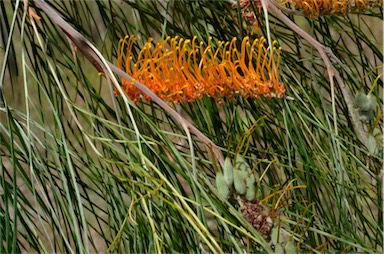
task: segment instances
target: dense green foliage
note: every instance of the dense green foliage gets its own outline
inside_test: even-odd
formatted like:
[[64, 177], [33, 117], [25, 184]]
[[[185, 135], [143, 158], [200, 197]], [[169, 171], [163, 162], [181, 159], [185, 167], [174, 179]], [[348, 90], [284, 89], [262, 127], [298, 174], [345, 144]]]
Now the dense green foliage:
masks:
[[[81, 252], [167, 253], [224, 252], [276, 252], [293, 244], [298, 251], [329, 252], [381, 252], [383, 243], [382, 176], [382, 112], [379, 106], [383, 104], [382, 51], [382, 9], [376, 8], [362, 14], [308, 18], [297, 13], [289, 14], [290, 19], [324, 46], [329, 47], [340, 62], [332, 64], [345, 83], [331, 86], [325, 64], [316, 49], [270, 12], [267, 20], [263, 12], [254, 7], [257, 22], [252, 26], [243, 19], [240, 6], [224, 1], [49, 1], [49, 5], [74, 28], [90, 40], [108, 61], [116, 64], [118, 40], [128, 34], [136, 34], [140, 46], [150, 37], [158, 39], [177, 35], [184, 38], [198, 37], [200, 41], [207, 41], [211, 35], [213, 44], [220, 40], [264, 36], [276, 41], [281, 48], [280, 80], [287, 87], [284, 98], [245, 99], [241, 97], [220, 102], [208, 97], [192, 102], [170, 105], [214, 142], [232, 162], [237, 154], [243, 155], [256, 177], [256, 196], [265, 206], [274, 223], [272, 233], [262, 237], [244, 218], [235, 195], [224, 201], [216, 190], [215, 175], [221, 168], [211, 150], [154, 102], [124, 103], [121, 96], [115, 96], [113, 85], [95, 70], [86, 58], [73, 49], [60, 28], [30, 2], [31, 7], [42, 19], [31, 21], [21, 1], [0, 2], [1, 30], [3, 42], [0, 51], [1, 66], [0, 81], [0, 253], [31, 252]], [[359, 93], [353, 113], [348, 108], [347, 93], [354, 97]], [[356, 134], [355, 125], [365, 130], [363, 138]]]

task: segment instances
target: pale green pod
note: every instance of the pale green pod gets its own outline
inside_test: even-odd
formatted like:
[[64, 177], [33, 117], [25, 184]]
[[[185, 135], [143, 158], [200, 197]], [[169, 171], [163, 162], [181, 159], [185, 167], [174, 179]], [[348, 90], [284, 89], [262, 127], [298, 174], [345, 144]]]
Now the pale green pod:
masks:
[[253, 173], [249, 174], [248, 175], [247, 181], [250, 181], [250, 183], [254, 184], [256, 181], [255, 177]]
[[370, 97], [365, 94], [361, 92], [358, 92], [355, 97], [355, 102], [359, 109], [361, 109], [363, 111], [368, 111], [372, 109], [372, 101]]
[[280, 254], [284, 253], [284, 251], [282, 246], [280, 243], [275, 245], [275, 249], [274, 253], [276, 254]]
[[253, 176], [253, 181], [251, 177], [246, 178], [246, 191], [245, 198], [249, 201], [253, 201], [255, 199], [256, 195], [256, 189], [254, 184], [255, 182], [253, 174], [250, 176]]
[[375, 138], [377, 137], [381, 137], [379, 136], [382, 135], [382, 132], [380, 128], [376, 127], [373, 131], [372, 134]]
[[360, 116], [360, 120], [363, 122], [367, 122], [373, 119], [374, 117], [374, 113], [372, 109], [370, 110], [364, 111], [360, 111], [361, 115]]
[[225, 160], [224, 165], [224, 170], [223, 168], [224, 174], [224, 178], [229, 188], [230, 187], [233, 185], [234, 178], [233, 173], [233, 169], [232, 164], [229, 157], [228, 156]]
[[368, 142], [367, 146], [368, 150], [371, 155], [375, 155], [376, 150], [377, 146], [377, 143], [374, 136], [370, 134], [368, 137]]
[[237, 193], [243, 195], [246, 193], [246, 179], [248, 175], [248, 173], [244, 171], [240, 171], [240, 170], [235, 169], [233, 170], [234, 180], [234, 186]]
[[279, 227], [277, 227], [276, 225], [272, 228], [271, 233], [271, 243], [274, 245], [279, 244], [281, 242], [282, 238], [281, 236], [280, 238], [280, 232]]
[[217, 172], [216, 177], [216, 184], [218, 192], [220, 196], [221, 197], [226, 200], [228, 199], [230, 193], [228, 185], [227, 185], [222, 172]]
[[287, 242], [287, 243], [285, 247], [285, 253], [288, 254], [296, 254], [297, 252], [296, 253], [296, 248], [292, 241], [291, 241]]
[[236, 157], [235, 162], [235, 168], [241, 171], [246, 171], [248, 174], [251, 170], [251, 167], [249, 165], [244, 159], [241, 155], [238, 154]]

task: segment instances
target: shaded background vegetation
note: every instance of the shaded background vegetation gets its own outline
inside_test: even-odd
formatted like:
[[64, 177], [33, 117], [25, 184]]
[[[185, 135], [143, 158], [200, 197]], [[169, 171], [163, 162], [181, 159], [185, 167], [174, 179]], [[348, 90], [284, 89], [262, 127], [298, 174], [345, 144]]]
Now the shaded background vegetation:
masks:
[[[257, 180], [257, 199], [262, 201], [274, 223], [272, 233], [263, 237], [252, 228], [239, 211], [235, 196], [226, 201], [219, 198], [214, 182], [216, 172], [222, 170], [212, 153], [200, 140], [189, 133], [154, 102], [142, 102], [126, 106], [120, 97], [113, 94], [114, 87], [79, 53], [73, 52], [67, 39], [59, 28], [39, 9], [33, 9], [41, 18], [34, 27], [21, 1], [1, 2], [0, 7], [2, 43], [1, 49], [0, 126], [0, 161], [1, 169], [0, 192], [0, 252], [106, 252], [189, 252], [272, 251], [291, 243], [300, 251], [326, 252], [344, 251], [381, 252], [383, 243], [382, 196], [382, 63], [382, 8], [375, 8], [364, 14], [349, 14], [344, 17], [334, 15], [312, 18], [295, 13], [288, 17], [323, 45], [330, 48], [341, 63], [333, 64], [343, 78], [345, 89], [354, 97], [359, 91], [375, 99], [369, 117], [355, 105], [355, 112], [349, 111], [339, 83], [331, 88], [324, 63], [315, 49], [270, 12], [267, 23], [264, 14], [255, 8], [257, 26], [245, 23], [239, 6], [223, 1], [52, 1], [48, 4], [74, 28], [94, 43], [107, 61], [116, 62], [118, 40], [128, 34], [136, 34], [140, 46], [150, 37], [161, 39], [169, 35], [191, 38], [195, 35], [203, 42], [211, 35], [213, 43], [234, 38], [269, 36], [282, 48], [280, 78], [287, 90], [283, 99], [245, 99], [240, 97], [220, 103], [207, 97], [192, 103], [171, 105], [221, 148], [223, 154], [232, 159], [240, 152], [252, 168]], [[366, 136], [364, 141], [355, 134], [354, 124], [363, 127]], [[359, 122], [352, 122], [351, 113], [359, 115]]]

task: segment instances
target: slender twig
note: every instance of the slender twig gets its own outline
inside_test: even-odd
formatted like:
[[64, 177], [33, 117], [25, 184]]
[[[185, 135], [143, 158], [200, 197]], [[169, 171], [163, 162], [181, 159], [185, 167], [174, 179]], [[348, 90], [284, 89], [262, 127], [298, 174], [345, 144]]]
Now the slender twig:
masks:
[[290, 15], [300, 16], [304, 16], [304, 14], [302, 12], [290, 9], [282, 5], [278, 4], [276, 4], [276, 7], [281, 10]]
[[[78, 51], [80, 51], [94, 66], [100, 73], [105, 71], [106, 67], [102, 60], [90, 45], [92, 44], [81, 34], [71, 26], [55, 11], [43, 0], [35, 0], [34, 2], [36, 6], [42, 10], [55, 24], [59, 26], [68, 37], [76, 46]], [[183, 128], [186, 128], [198, 138], [207, 145], [210, 150], [212, 150], [221, 166], [224, 166], [224, 157], [219, 147], [216, 145], [206, 136], [193, 125], [184, 118], [143, 84], [135, 80], [129, 75], [111, 63], [107, 62], [109, 68], [120, 77], [129, 81], [133, 81], [135, 86], [136, 87], [151, 98], [155, 102], [167, 112], [183, 126]], [[110, 74], [105, 73], [107, 77]]]
[[[330, 48], [326, 47], [320, 43], [299, 27], [284, 14], [277, 6], [278, 4], [273, 1], [269, 0], [265, 0], [268, 4], [267, 8], [271, 12], [295, 32], [313, 46], [319, 53], [324, 62], [328, 75], [332, 93], [332, 99], [334, 104], [334, 78], [335, 78], [343, 95], [343, 97], [347, 106], [349, 114], [351, 118], [353, 127], [359, 140], [367, 147], [368, 145], [368, 136], [364, 130], [357, 111], [354, 106], [354, 102], [353, 97], [350, 91], [346, 86], [338, 71], [332, 64], [330, 58], [338, 64], [342, 65], [341, 61], [336, 57]], [[337, 135], [337, 123], [335, 117], [334, 122], [334, 127]]]

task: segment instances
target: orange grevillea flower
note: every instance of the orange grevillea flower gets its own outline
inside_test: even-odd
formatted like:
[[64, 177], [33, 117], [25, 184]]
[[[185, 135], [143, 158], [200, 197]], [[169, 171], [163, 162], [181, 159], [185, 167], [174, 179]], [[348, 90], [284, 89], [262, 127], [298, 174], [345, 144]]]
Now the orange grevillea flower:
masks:
[[289, 3], [297, 9], [301, 10], [307, 15], [313, 17], [328, 15], [339, 15], [343, 16], [349, 13], [365, 13], [369, 8], [379, 7], [383, 5], [383, 0], [284, 0], [279, 3], [283, 5]]
[[[260, 38], [250, 42], [249, 36], [243, 39], [240, 49], [236, 45], [236, 37], [229, 42], [219, 41], [216, 47], [213, 46], [209, 37], [207, 45], [198, 41], [196, 36], [191, 40], [187, 40], [177, 37], [168, 37], [164, 40], [156, 43], [150, 38], [138, 54], [136, 62], [133, 62], [132, 49], [136, 40], [134, 36], [128, 36], [120, 40], [118, 48], [118, 67], [125, 70], [132, 77], [145, 85], [161, 98], [167, 101], [178, 103], [182, 101], [193, 101], [207, 95], [219, 100], [224, 97], [232, 98], [237, 95], [247, 98], [270, 97], [282, 97], [285, 89], [278, 79], [278, 70], [280, 58], [280, 49], [276, 49], [273, 42], [272, 48], [265, 47], [265, 38]], [[122, 79], [123, 89], [133, 101], [137, 101], [141, 98], [150, 99], [146, 95], [136, 88], [131, 81]], [[278, 61], [273, 61], [275, 55]]]
[[[299, 11], [301, 11], [306, 15], [314, 18], [315, 17], [330, 15], [336, 15], [343, 16], [349, 13], [366, 13], [368, 9], [372, 9], [376, 7], [383, 7], [383, 0], [276, 0], [281, 5], [285, 5], [289, 3], [291, 7]], [[253, 1], [255, 9], [252, 6], [252, 0], [239, 0], [242, 16], [247, 23], [253, 25], [257, 23], [256, 15], [253, 10], [257, 9], [260, 14], [261, 4], [260, 0], [255, 0]], [[231, 8], [237, 8], [237, 4], [233, 4]]]

